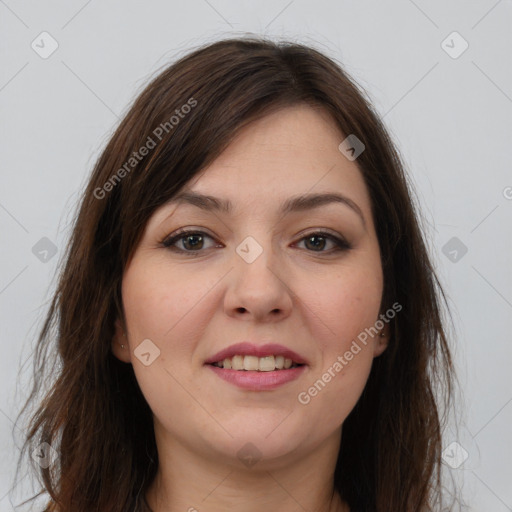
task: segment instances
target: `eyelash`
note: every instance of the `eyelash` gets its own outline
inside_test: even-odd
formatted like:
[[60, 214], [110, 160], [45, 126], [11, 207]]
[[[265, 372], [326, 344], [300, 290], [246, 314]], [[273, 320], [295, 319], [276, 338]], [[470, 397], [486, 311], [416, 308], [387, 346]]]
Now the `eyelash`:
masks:
[[[172, 245], [186, 237], [186, 236], [197, 235], [205, 236], [214, 240], [214, 238], [204, 232], [191, 229], [190, 230], [184, 229], [179, 231], [160, 242], [161, 246], [176, 252], [180, 252], [192, 256], [200, 255], [198, 254], [205, 249], [193, 250], [186, 250], [178, 248]], [[316, 236], [333, 241], [335, 247], [329, 251], [308, 251], [313, 253], [324, 254], [335, 253], [352, 249], [352, 246], [344, 239], [333, 235], [327, 232], [318, 231], [316, 232], [309, 233], [301, 238], [299, 242], [303, 241], [309, 237]]]

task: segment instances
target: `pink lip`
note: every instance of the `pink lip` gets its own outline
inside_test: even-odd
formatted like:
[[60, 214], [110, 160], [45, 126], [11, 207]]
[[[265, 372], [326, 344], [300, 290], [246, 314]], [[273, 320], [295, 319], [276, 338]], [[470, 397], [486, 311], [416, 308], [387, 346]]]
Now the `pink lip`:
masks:
[[214, 371], [216, 375], [228, 382], [241, 388], [256, 391], [273, 390], [286, 383], [296, 379], [304, 372], [307, 366], [301, 366], [292, 368], [285, 370], [277, 370], [266, 372], [225, 369], [210, 365], [208, 367]]
[[[279, 344], [271, 344], [259, 345], [259, 346], [249, 342], [240, 342], [220, 351], [205, 361], [205, 364], [210, 364], [221, 361], [227, 358], [231, 358], [236, 355], [250, 355], [259, 357], [263, 357], [273, 355], [280, 355], [291, 360], [295, 363], [302, 364], [307, 364], [307, 361], [299, 355], [291, 350]], [[276, 372], [260, 372], [271, 374]]]

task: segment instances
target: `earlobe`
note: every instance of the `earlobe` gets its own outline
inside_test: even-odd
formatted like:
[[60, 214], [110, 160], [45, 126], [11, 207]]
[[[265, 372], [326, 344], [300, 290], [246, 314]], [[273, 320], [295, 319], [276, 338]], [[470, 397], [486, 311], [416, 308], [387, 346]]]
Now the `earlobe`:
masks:
[[386, 349], [388, 347], [390, 334], [389, 335], [389, 330], [386, 325], [376, 336], [374, 342], [374, 357], [380, 356]]
[[112, 339], [111, 346], [113, 354], [121, 361], [127, 363], [131, 362], [130, 352], [128, 340], [124, 327], [119, 319], [116, 319], [115, 324], [115, 331]]

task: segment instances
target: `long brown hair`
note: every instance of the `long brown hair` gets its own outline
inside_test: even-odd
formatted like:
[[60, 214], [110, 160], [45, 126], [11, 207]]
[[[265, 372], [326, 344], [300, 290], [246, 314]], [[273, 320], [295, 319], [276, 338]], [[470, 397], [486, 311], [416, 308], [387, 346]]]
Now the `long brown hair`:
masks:
[[[397, 302], [404, 308], [390, 323], [391, 339], [387, 350], [375, 360], [361, 399], [344, 423], [334, 485], [353, 512], [416, 512], [437, 509], [441, 494], [441, 407], [450, 404], [453, 371], [443, 306], [448, 305], [429, 256], [420, 222], [421, 217], [397, 151], [365, 92], [334, 61], [317, 50], [301, 44], [250, 37], [224, 40], [198, 48], [158, 74], [136, 99], [98, 159], [80, 203], [57, 288], [39, 337], [34, 358], [34, 387], [20, 414], [32, 403], [36, 404], [21, 455], [45, 442], [56, 450], [57, 461], [47, 469], [33, 465], [44, 486], [51, 498], [46, 511], [101, 512], [149, 510], [143, 496], [156, 474], [158, 460], [151, 411], [140, 390], [131, 365], [120, 362], [110, 351], [116, 317], [123, 318], [120, 281], [151, 214], [221, 153], [241, 128], [256, 119], [283, 108], [303, 103], [326, 109], [345, 136], [355, 134], [366, 147], [357, 160], [371, 198], [372, 212], [381, 252], [384, 277], [383, 308]], [[37, 396], [46, 377], [52, 380], [42, 399]]]

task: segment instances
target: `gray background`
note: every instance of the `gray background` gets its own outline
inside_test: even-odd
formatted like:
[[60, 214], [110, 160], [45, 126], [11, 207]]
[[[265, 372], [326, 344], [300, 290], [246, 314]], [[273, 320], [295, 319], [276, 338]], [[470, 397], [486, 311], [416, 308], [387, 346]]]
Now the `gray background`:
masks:
[[[341, 62], [349, 73], [367, 90], [400, 149], [425, 215], [425, 228], [433, 256], [454, 311], [457, 341], [456, 360], [464, 399], [459, 400], [459, 429], [446, 430], [444, 444], [447, 475], [454, 477], [467, 505], [464, 510], [502, 512], [512, 510], [512, 441], [512, 388], [510, 375], [512, 314], [512, 177], [510, 161], [512, 106], [511, 55], [512, 3], [506, 0], [358, 2], [267, 0], [195, 0], [188, 2], [81, 1], [47, 2], [0, 0], [0, 91], [1, 127], [0, 221], [2, 249], [0, 253], [1, 374], [0, 401], [0, 512], [13, 510], [11, 504], [29, 496], [29, 478], [21, 479], [16, 493], [9, 495], [23, 427], [12, 423], [25, 396], [32, 363], [29, 359], [35, 334], [48, 304], [57, 265], [67, 238], [77, 198], [100, 151], [135, 96], [154, 72], [198, 44], [248, 32], [310, 43]], [[42, 52], [51, 49], [49, 36], [39, 36], [45, 30], [59, 44], [56, 51], [44, 59], [30, 45]], [[45, 252], [55, 245], [57, 253]]]

